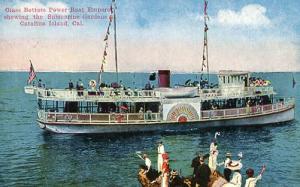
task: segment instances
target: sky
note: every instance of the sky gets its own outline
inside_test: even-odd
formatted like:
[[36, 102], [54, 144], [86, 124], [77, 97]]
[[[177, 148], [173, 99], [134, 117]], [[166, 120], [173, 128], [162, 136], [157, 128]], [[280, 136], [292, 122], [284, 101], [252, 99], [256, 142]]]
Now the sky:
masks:
[[[216, 72], [220, 70], [268, 71], [300, 71], [300, 26], [299, 13], [300, 1], [290, 0], [208, 0], [209, 27], [208, 36], [209, 63], [211, 71]], [[203, 0], [116, 0], [117, 6], [117, 42], [119, 71], [130, 72], [148, 72], [160, 69], [169, 69], [176, 72], [200, 72], [202, 60], [203, 40]], [[15, 13], [7, 12], [7, 8], [15, 9], [32, 8], [77, 8], [87, 9], [87, 7], [106, 8], [110, 6], [111, 0], [92, 0], [88, 1], [70, 0], [2, 0], [0, 3], [1, 7], [0, 28], [0, 71], [29, 70], [29, 58], [37, 71], [99, 71], [105, 44], [103, 40], [105, 36], [109, 18], [94, 20], [83, 20], [83, 26], [53, 27], [47, 25], [43, 27], [21, 26], [18, 20], [9, 20], [3, 18], [7, 15], [29, 15], [29, 21], [35, 21], [31, 18], [34, 13]], [[107, 62], [104, 66], [104, 71], [115, 71], [113, 36], [113, 32], [111, 32], [108, 39]], [[82, 13], [73, 13], [67, 12], [60, 15], [82, 15]], [[109, 17], [109, 13], [105, 12], [98, 14]], [[39, 14], [46, 17], [49, 12]]]

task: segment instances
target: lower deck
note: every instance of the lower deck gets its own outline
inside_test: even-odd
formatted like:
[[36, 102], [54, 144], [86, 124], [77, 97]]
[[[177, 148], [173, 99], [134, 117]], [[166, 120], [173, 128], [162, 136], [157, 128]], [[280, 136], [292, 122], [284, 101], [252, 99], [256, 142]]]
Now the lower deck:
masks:
[[293, 102], [279, 102], [275, 104], [251, 106], [241, 108], [229, 109], [218, 109], [201, 111], [199, 119], [191, 119], [187, 117], [183, 121], [180, 115], [176, 118], [163, 119], [163, 113], [146, 112], [132, 113], [70, 113], [48, 112], [41, 110], [38, 111], [38, 122], [40, 126], [54, 132], [67, 133], [103, 133], [126, 132], [147, 131], [172, 130], [193, 129], [197, 129], [200, 127], [211, 127], [230, 126], [266, 124], [290, 121], [294, 119], [294, 106]]
[[39, 126], [43, 129], [53, 132], [58, 133], [72, 133], [76, 134], [85, 133], [96, 133], [100, 134], [113, 133], [125, 133], [148, 132], [176, 132], [198, 130], [205, 128], [224, 127], [252, 126], [260, 126], [270, 124], [286, 122], [294, 120], [294, 107], [290, 107], [292, 108], [279, 109], [275, 112], [271, 113], [264, 113], [242, 117], [233, 117], [224, 119], [220, 118], [215, 118], [199, 121], [192, 121], [185, 123], [172, 122], [156, 121], [149, 121], [146, 123], [141, 123], [137, 122], [131, 123], [112, 123], [108, 124], [100, 123], [91, 123], [87, 124], [78, 122], [74, 123], [68, 122], [48, 122], [38, 121]]

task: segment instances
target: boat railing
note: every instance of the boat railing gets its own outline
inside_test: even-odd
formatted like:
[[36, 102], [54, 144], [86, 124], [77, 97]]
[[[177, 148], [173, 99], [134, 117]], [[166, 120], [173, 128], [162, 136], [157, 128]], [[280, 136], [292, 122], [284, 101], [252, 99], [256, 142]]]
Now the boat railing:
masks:
[[229, 97], [245, 96], [262, 95], [267, 95], [274, 94], [273, 87], [269, 86], [253, 87], [255, 86], [251, 87], [241, 87], [243, 88], [237, 87], [230, 87], [214, 89], [200, 89], [199, 92], [200, 97], [204, 98]]
[[110, 113], [106, 114], [102, 113], [63, 113], [55, 112], [39, 111], [39, 119], [46, 122], [57, 122], [80, 123], [105, 123], [105, 124], [109, 123], [113, 124], [118, 123], [144, 123], [157, 122], [161, 120], [160, 115], [161, 117], [160, 113], [154, 113], [150, 112], [142, 113]]
[[258, 105], [254, 106], [241, 108], [227, 109], [226, 109], [206, 110], [201, 112], [201, 118], [204, 119], [212, 119], [227, 118], [243, 116], [249, 116], [263, 114], [271, 113], [293, 107], [295, 104], [295, 99], [293, 98], [284, 98], [286, 99], [281, 99], [277, 102], [273, 104], [262, 105]]
[[39, 98], [52, 99], [59, 99], [80, 100], [84, 99], [113, 98], [130, 98], [134, 97], [147, 98], [155, 98], [160, 97], [160, 92], [152, 90], [129, 90], [117, 89], [95, 90], [87, 90], [65, 89], [50, 89], [38, 88], [37, 91], [37, 95]]

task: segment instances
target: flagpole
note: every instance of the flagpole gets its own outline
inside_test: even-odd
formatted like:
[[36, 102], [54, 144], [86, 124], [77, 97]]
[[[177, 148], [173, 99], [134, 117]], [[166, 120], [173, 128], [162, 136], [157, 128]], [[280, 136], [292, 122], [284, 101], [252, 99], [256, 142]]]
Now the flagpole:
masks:
[[208, 87], [209, 85], [210, 80], [209, 71], [208, 54], [208, 40], [207, 33], [208, 29], [207, 22], [208, 19], [207, 10], [208, 1], [206, 0], [204, 0], [204, 32], [203, 49], [202, 64], [201, 71], [202, 73], [200, 77], [201, 80], [200, 81], [201, 83], [202, 77], [203, 71], [205, 66], [207, 70], [207, 75]]
[[116, 4], [115, 0], [112, 0], [114, 5], [114, 37], [115, 53], [115, 63], [116, 69], [117, 83], [119, 83], [118, 67], [117, 50], [117, 39], [116, 24]]

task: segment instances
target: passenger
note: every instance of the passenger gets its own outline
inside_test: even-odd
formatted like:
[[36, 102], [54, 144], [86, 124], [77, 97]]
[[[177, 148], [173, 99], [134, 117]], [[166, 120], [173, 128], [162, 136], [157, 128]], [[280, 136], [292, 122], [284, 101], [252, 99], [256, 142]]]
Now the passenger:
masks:
[[166, 153], [165, 152], [164, 146], [162, 141], [161, 140], [158, 144], [157, 153], [158, 151], [158, 158], [157, 165], [158, 163], [157, 168], [157, 169], [159, 173], [162, 169], [163, 159], [162, 154]]
[[217, 107], [214, 103], [212, 106], [212, 110], [216, 110], [217, 108]]
[[144, 112], [143, 107], [140, 107], [139, 114], [139, 119], [142, 119], [140, 120], [144, 119]]
[[42, 80], [40, 78], [38, 81], [38, 87], [41, 88], [42, 86]]
[[224, 162], [218, 164], [218, 166], [224, 165], [224, 169], [223, 174], [225, 179], [229, 182], [230, 180], [231, 173], [232, 173], [230, 169], [228, 168], [232, 162], [231, 157], [231, 153], [227, 152], [229, 153], [226, 153], [226, 158]]
[[216, 170], [217, 164], [217, 158], [218, 156], [217, 143], [215, 139], [211, 144], [210, 147], [210, 151], [209, 160], [208, 164], [212, 172], [212, 173]]
[[122, 89], [124, 89], [124, 85], [122, 84], [122, 80], [120, 80], [119, 84], [119, 88]]
[[74, 88], [74, 86], [72, 80], [70, 80], [69, 83], [69, 88], [70, 90]]
[[248, 169], [247, 169], [246, 173], [248, 177], [248, 178], [245, 183], [245, 187], [255, 187], [258, 180], [261, 180], [263, 172], [264, 172], [265, 168], [265, 166], [263, 166], [261, 173], [256, 177], [254, 177], [254, 170], [250, 168]]
[[[208, 155], [210, 154], [207, 154], [203, 156], [202, 155], [201, 153], [197, 153], [196, 155], [198, 155], [194, 158], [193, 159], [191, 165], [192, 168], [194, 168], [193, 171], [193, 179], [195, 177], [196, 171], [199, 165], [200, 165], [199, 160], [201, 156], [205, 159], [210, 156]], [[193, 184], [192, 186], [194, 186]]]
[[195, 179], [196, 183], [196, 187], [207, 187], [208, 185], [208, 184], [210, 177], [211, 171], [207, 164], [205, 164], [204, 159], [204, 157], [203, 156], [200, 156], [199, 161], [199, 165], [196, 171]]
[[146, 82], [145, 89], [146, 90], [151, 90], [151, 85], [149, 81], [147, 84]]
[[239, 162], [235, 163], [235, 166], [229, 166], [228, 168], [233, 171], [233, 175], [232, 178], [229, 183], [225, 183], [227, 184], [223, 185], [223, 187], [241, 187], [242, 183], [242, 174], [241, 176], [240, 171], [242, 167], [242, 163]]
[[76, 90], [79, 90], [80, 86], [79, 87], [79, 82], [77, 80], [76, 85]]
[[147, 170], [143, 173], [145, 174], [150, 171], [151, 167], [151, 161], [146, 153], [145, 155], [144, 153], [143, 157], [142, 157], [145, 162], [145, 164], [147, 168]]
[[147, 120], [151, 120], [152, 118], [152, 112], [149, 108], [146, 112]]
[[169, 185], [169, 175], [170, 171], [169, 162], [169, 157], [167, 153], [163, 153], [165, 154], [162, 154], [163, 159], [162, 170], [162, 180], [161, 187], [168, 187]]
[[[191, 167], [194, 168], [193, 171], [193, 178], [195, 178], [196, 172], [197, 169], [200, 163], [199, 162], [200, 156], [202, 155], [198, 154], [192, 161]], [[193, 184], [192, 186], [194, 186]]]
[[249, 114], [250, 112], [250, 100], [248, 100], [246, 106], [246, 113]]
[[79, 89], [78, 94], [79, 96], [83, 96], [84, 87], [82, 82], [81, 81], [80, 79], [79, 82], [80, 80], [79, 85]]

